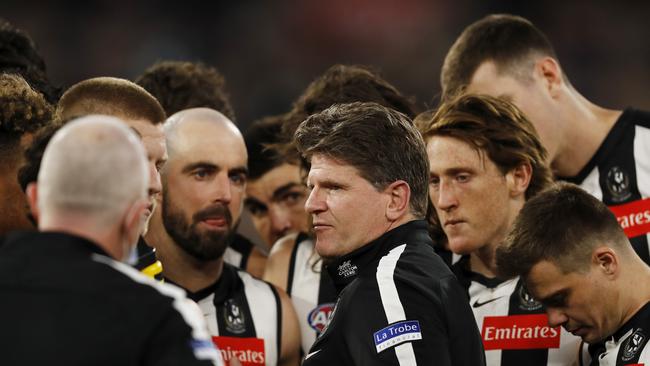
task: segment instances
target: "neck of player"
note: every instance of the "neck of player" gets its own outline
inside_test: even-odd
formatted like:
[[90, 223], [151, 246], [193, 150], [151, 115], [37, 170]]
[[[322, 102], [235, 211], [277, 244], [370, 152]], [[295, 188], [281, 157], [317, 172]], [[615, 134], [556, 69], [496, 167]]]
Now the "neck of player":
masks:
[[562, 138], [555, 152], [549, 151], [552, 169], [555, 175], [561, 177], [573, 177], [579, 174], [592, 158], [622, 113], [622, 111], [602, 108], [592, 103], [575, 91], [566, 95], [565, 112], [561, 114], [566, 118], [559, 126], [563, 129]]

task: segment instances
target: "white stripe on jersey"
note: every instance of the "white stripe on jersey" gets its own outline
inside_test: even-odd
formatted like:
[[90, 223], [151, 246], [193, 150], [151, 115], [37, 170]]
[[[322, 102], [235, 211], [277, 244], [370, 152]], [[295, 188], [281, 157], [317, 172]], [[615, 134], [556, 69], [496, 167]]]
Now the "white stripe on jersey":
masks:
[[206, 322], [208, 330], [211, 336], [219, 336], [219, 329], [217, 321], [217, 310], [213, 303], [214, 301], [214, 293], [211, 293], [210, 295], [198, 301], [198, 304], [201, 309]]
[[634, 155], [637, 183], [641, 198], [650, 197], [650, 171], [650, 129], [639, 126], [636, 126], [635, 130], [634, 149]]
[[[650, 181], [650, 142], [650, 129], [639, 126], [636, 126], [635, 131], [634, 147], [635, 165], [638, 188], [642, 198], [650, 197], [650, 184], [646, 184]], [[648, 244], [650, 247], [650, 233], [646, 234]]]
[[[162, 295], [173, 299], [172, 305], [180, 314], [187, 324], [192, 330], [192, 337], [196, 340], [206, 341], [212, 344], [203, 316], [194, 302], [187, 298], [185, 291], [175, 286], [157, 281], [147, 276], [127, 265], [102, 255], [97, 254], [93, 254], [92, 259], [97, 262], [105, 264], [122, 273], [131, 279], [135, 282], [152, 287]], [[214, 348], [208, 349], [202, 348], [194, 353], [198, 359], [210, 360], [216, 365], [220, 366], [224, 364], [220, 353]]]
[[599, 179], [599, 170], [597, 165], [588, 175], [580, 185], [580, 187], [602, 202], [603, 196], [602, 190], [600, 186]]
[[[404, 308], [399, 297], [393, 275], [396, 267], [397, 262], [406, 247], [405, 243], [393, 249], [379, 261], [376, 275], [380, 296], [386, 317], [389, 324], [400, 321], [406, 320]], [[415, 356], [411, 342], [406, 342], [395, 347], [395, 352], [400, 365], [417, 365]]]
[[[476, 281], [471, 281], [468, 291], [471, 307], [475, 317], [479, 331], [482, 332], [484, 318], [487, 316], [507, 316], [509, 311], [509, 300], [511, 295], [515, 290], [519, 278], [515, 278], [504, 282], [493, 288], [489, 288]], [[501, 365], [502, 350], [485, 350], [486, 360], [486, 365]], [[486, 304], [481, 306], [475, 306], [476, 302]]]
[[311, 311], [319, 305], [318, 300], [320, 288], [320, 272], [322, 269], [322, 262], [315, 253], [313, 239], [307, 239], [296, 244], [298, 247], [296, 253], [292, 283], [290, 290], [289, 288], [290, 296], [299, 320], [303, 353], [308, 354], [310, 349], [316, 338], [316, 332], [311, 326], [308, 317]]
[[277, 343], [278, 327], [282, 327], [278, 322], [278, 308], [279, 304], [276, 303], [276, 298], [268, 283], [256, 279], [246, 272], [242, 271], [238, 271], [239, 276], [244, 284], [245, 294], [255, 327], [257, 338], [264, 338], [264, 343], [267, 365], [273, 365], [277, 364], [279, 359]]
[[227, 247], [224, 253], [223, 257], [225, 262], [231, 265], [245, 270], [245, 268], [241, 268], [242, 264], [243, 255], [239, 252], [235, 250], [230, 247]]

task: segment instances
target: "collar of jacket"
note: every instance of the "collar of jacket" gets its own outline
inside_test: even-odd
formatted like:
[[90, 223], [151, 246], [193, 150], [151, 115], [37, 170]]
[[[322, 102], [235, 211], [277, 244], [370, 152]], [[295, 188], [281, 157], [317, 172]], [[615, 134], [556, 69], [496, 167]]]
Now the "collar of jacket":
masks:
[[424, 235], [428, 239], [427, 223], [423, 220], [414, 220], [399, 226], [385, 233], [378, 238], [347, 254], [334, 260], [326, 265], [327, 270], [334, 282], [336, 289], [339, 294], [345, 287], [357, 278], [359, 274], [367, 270], [372, 270], [376, 269], [377, 261], [392, 249], [400, 245], [410, 242], [412, 237]]

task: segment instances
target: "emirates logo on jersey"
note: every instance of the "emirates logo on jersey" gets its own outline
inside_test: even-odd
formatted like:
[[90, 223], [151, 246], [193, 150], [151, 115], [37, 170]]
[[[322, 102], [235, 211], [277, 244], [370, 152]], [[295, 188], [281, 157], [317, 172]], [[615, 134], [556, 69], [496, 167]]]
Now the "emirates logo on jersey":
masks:
[[639, 200], [621, 205], [613, 206], [608, 207], [616, 217], [618, 222], [623, 229], [627, 237], [630, 238], [645, 234], [650, 233], [650, 198]]
[[244, 338], [217, 336], [211, 338], [221, 353], [226, 365], [230, 365], [230, 361], [234, 359], [238, 360], [242, 366], [266, 365], [266, 361], [264, 345], [264, 339], [256, 338]]
[[317, 333], [317, 335], [321, 334], [326, 327], [329, 321], [331, 315], [334, 309], [335, 303], [325, 303], [327, 304], [322, 304], [311, 310], [307, 317], [308, 323], [312, 329], [314, 329]]
[[483, 322], [482, 333], [483, 342], [485, 350], [527, 349], [540, 349], [559, 348], [561, 331], [559, 327], [548, 327], [548, 318], [546, 314], [533, 314], [531, 315], [519, 315], [503, 316], [485, 317]]
[[358, 268], [356, 265], [352, 264], [350, 260], [343, 262], [342, 264], [338, 266], [338, 275], [343, 277], [346, 278], [350, 277], [357, 274], [356, 273]]

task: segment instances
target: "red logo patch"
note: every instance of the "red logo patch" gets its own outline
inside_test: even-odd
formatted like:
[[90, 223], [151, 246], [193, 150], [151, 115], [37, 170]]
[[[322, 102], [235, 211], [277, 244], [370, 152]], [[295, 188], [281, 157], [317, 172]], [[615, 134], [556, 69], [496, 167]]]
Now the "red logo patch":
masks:
[[485, 317], [483, 322], [482, 335], [485, 350], [492, 350], [499, 349], [503, 350], [512, 349], [538, 349], [559, 348], [560, 340], [560, 327], [553, 328], [548, 326], [548, 318], [546, 314], [534, 314], [532, 315], [519, 315], [505, 316]]
[[238, 359], [242, 366], [265, 365], [265, 359], [264, 340], [259, 338], [243, 338], [219, 336], [214, 336], [212, 339], [214, 343], [218, 348], [227, 366], [230, 365], [230, 360], [234, 358]]
[[650, 233], [650, 198], [639, 200], [633, 202], [615, 206], [610, 206], [609, 209], [613, 212], [628, 238], [632, 238], [644, 234]]
[[318, 306], [311, 311], [308, 315], [308, 322], [310, 326], [320, 334], [324, 330], [328, 323], [331, 314], [335, 306], [335, 303], [327, 303]]

